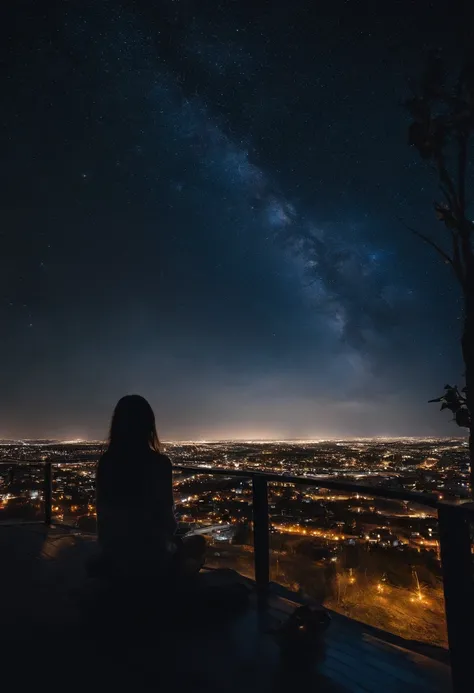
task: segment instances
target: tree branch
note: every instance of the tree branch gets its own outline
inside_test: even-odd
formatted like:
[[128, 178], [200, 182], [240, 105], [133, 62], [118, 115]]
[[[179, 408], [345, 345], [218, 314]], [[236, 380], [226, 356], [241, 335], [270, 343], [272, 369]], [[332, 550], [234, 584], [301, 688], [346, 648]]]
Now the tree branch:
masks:
[[466, 270], [466, 274], [472, 278], [474, 270], [474, 254], [472, 246], [471, 237], [471, 231], [466, 231], [461, 235], [462, 253], [463, 259]]
[[456, 265], [453, 259], [449, 256], [447, 252], [443, 250], [440, 246], [428, 236], [422, 233], [410, 226], [402, 219], [398, 218], [398, 219], [409, 231], [429, 245], [442, 257], [445, 262], [451, 266], [456, 276], [462, 287], [464, 287], [464, 280], [462, 275], [460, 271], [460, 267]]
[[[468, 136], [464, 134], [460, 134], [458, 137], [458, 180], [459, 196], [458, 194], [460, 217], [461, 221], [464, 222], [465, 217], [466, 195], [465, 190], [466, 176], [467, 158]], [[465, 230], [461, 231], [465, 233]]]
[[459, 202], [455, 186], [445, 164], [444, 157], [440, 152], [436, 158], [436, 164], [438, 171], [438, 176], [441, 183], [449, 192], [449, 196], [451, 197], [451, 201], [450, 206], [452, 211], [457, 214], [459, 210]]
[[453, 267], [456, 273], [456, 275], [461, 284], [462, 287], [465, 288], [465, 271], [460, 250], [459, 241], [459, 234], [457, 234], [452, 231], [453, 259]]
[[443, 185], [440, 181], [439, 186], [439, 187], [445, 199], [448, 206], [448, 208], [453, 209], [455, 204], [453, 199], [446, 187], [447, 186]]

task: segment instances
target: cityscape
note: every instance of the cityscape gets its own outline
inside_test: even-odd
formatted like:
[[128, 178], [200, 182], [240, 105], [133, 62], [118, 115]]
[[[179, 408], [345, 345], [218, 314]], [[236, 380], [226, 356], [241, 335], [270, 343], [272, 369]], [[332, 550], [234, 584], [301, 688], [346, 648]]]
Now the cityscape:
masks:
[[[406, 439], [302, 441], [194, 442], [164, 444], [165, 450], [177, 467], [174, 472], [174, 501], [181, 530], [206, 535], [209, 543], [206, 565], [232, 568], [253, 579], [252, 487], [250, 478], [241, 475], [246, 471], [278, 474], [282, 478], [269, 482], [271, 580], [315, 599], [334, 611], [409, 639], [445, 647], [447, 642], [436, 511], [423, 504], [423, 497], [457, 501], [468, 497], [467, 441], [463, 439]], [[101, 442], [3, 441], [0, 445], [0, 522], [42, 520], [44, 463], [53, 462], [53, 522], [75, 528], [78, 532], [95, 533], [95, 466], [105, 445]], [[377, 497], [369, 493], [333, 491], [324, 487], [324, 480], [335, 479], [377, 489]], [[417, 503], [382, 497], [385, 489], [417, 492]], [[305, 477], [305, 484], [291, 483], [287, 477]], [[213, 475], [212, 469], [229, 470], [229, 474]], [[133, 465], [131, 461], [129, 482], [133, 485]], [[314, 485], [306, 482], [312, 477], [318, 477]], [[183, 471], [179, 465], [196, 469]]]

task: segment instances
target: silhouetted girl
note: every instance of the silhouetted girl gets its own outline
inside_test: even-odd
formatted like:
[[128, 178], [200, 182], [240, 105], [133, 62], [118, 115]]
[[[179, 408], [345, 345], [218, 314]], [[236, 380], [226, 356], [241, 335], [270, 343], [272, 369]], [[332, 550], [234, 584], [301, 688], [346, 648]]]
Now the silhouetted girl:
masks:
[[142, 396], [131, 395], [123, 397], [118, 403], [112, 417], [108, 449], [100, 460], [97, 473], [97, 508], [98, 538], [104, 560], [121, 573], [162, 575], [172, 570], [187, 571], [198, 570], [202, 562], [205, 545], [203, 538], [198, 536], [182, 541], [175, 537], [177, 525], [174, 515], [174, 506], [172, 486], [172, 466], [169, 458], [160, 451], [160, 445], [156, 430], [154, 413], [148, 402]]

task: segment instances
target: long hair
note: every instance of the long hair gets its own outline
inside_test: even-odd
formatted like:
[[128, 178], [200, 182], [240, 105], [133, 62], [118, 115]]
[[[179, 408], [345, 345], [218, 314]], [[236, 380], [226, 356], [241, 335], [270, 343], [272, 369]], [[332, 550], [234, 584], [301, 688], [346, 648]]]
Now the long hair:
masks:
[[128, 395], [121, 398], [115, 408], [112, 418], [110, 429], [108, 450], [119, 455], [123, 453], [139, 453], [147, 450], [160, 451], [160, 444], [156, 429], [154, 412], [146, 399], [138, 395]]

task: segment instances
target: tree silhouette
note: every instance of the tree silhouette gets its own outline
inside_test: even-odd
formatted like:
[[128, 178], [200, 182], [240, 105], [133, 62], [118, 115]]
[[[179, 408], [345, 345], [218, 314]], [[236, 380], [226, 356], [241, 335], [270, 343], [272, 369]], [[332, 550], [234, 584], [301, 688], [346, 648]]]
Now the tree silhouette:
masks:
[[444, 225], [446, 244], [442, 246], [430, 236], [409, 227], [412, 232], [435, 250], [452, 271], [462, 293], [463, 303], [463, 327], [461, 339], [462, 354], [465, 368], [465, 386], [460, 392], [456, 386], [445, 385], [445, 394], [434, 400], [442, 403], [441, 409], [448, 409], [453, 412], [458, 425], [469, 429], [470, 485], [474, 496], [474, 423], [472, 415], [474, 411], [474, 257], [473, 248], [474, 224], [469, 217], [469, 206], [472, 202], [468, 191], [473, 163], [471, 149], [474, 126], [474, 59], [467, 59], [454, 79], [448, 79], [440, 57], [432, 54], [416, 87], [415, 95], [405, 103], [411, 118], [409, 130], [409, 143], [417, 149], [421, 158], [433, 167], [438, 180], [441, 200], [434, 203], [435, 217]]

